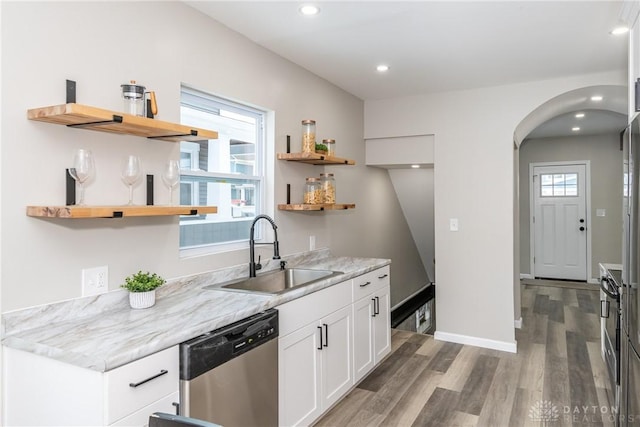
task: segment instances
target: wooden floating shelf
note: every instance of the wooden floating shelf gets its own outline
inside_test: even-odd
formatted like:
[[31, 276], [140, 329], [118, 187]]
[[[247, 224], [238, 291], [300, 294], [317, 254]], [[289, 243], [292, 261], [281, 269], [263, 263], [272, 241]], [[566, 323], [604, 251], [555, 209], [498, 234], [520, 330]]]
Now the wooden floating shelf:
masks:
[[198, 141], [218, 138], [218, 133], [214, 131], [191, 127], [144, 117], [127, 114], [74, 103], [58, 105], [28, 110], [27, 115], [28, 119], [61, 125], [119, 134], [130, 135], [173, 142], [186, 141]]
[[277, 153], [277, 159], [318, 165], [355, 165], [355, 161], [348, 159], [330, 156], [316, 153]]
[[355, 204], [279, 204], [278, 207], [279, 210], [292, 211], [316, 211], [337, 210], [355, 209]]
[[123, 205], [125, 206], [27, 206], [27, 215], [32, 217], [73, 219], [78, 218], [111, 218], [134, 217], [157, 216], [194, 215], [200, 215], [213, 213], [217, 213], [217, 207], [212, 206], [133, 206]]

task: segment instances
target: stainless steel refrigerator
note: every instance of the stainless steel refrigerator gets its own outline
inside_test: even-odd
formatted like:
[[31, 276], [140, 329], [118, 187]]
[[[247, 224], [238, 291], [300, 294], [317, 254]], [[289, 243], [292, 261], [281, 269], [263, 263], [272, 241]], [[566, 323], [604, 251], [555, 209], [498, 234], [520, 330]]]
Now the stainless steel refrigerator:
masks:
[[621, 324], [620, 399], [619, 420], [621, 426], [640, 426], [640, 318], [638, 314], [640, 295], [638, 287], [640, 282], [640, 125], [640, 119], [636, 118], [627, 130], [623, 143], [624, 169], [624, 195], [623, 218], [624, 222], [623, 253], [623, 283], [621, 299]]

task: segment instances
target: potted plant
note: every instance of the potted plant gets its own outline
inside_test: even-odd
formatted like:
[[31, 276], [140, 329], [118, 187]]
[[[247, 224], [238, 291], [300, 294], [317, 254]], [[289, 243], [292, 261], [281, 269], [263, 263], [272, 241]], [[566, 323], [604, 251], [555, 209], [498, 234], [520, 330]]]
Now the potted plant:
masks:
[[129, 300], [131, 308], [139, 309], [151, 307], [155, 304], [155, 290], [167, 281], [155, 273], [153, 273], [139, 271], [139, 272], [125, 278], [125, 283], [120, 286], [129, 291]]

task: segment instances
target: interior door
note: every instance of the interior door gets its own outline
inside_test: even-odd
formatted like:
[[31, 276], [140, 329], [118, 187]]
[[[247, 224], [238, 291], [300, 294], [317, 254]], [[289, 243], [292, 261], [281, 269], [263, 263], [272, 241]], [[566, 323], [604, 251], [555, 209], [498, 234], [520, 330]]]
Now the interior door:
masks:
[[536, 166], [532, 169], [534, 213], [533, 219], [534, 235], [534, 276], [541, 278], [567, 279], [583, 281], [587, 279], [587, 230], [586, 203], [586, 164], [565, 164], [561, 165]]

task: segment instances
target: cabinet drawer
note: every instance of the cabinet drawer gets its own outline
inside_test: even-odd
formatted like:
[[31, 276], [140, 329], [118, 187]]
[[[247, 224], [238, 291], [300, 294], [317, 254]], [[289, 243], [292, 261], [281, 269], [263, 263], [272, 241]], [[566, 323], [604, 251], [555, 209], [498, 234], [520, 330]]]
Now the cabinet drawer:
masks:
[[150, 415], [156, 412], [161, 412], [171, 414], [176, 414], [176, 406], [173, 404], [179, 402], [179, 392], [176, 392], [155, 402], [112, 424], [111, 427], [147, 427], [148, 425]]
[[108, 425], [172, 393], [179, 390], [179, 358], [178, 345], [170, 348], [130, 363], [105, 373], [105, 380], [107, 409], [106, 413]]
[[364, 274], [353, 279], [353, 300], [354, 302], [390, 284], [390, 269], [388, 265], [384, 267], [380, 268]]
[[351, 281], [349, 280], [329, 287], [278, 306], [279, 316], [279, 335], [284, 336], [335, 311], [347, 305], [351, 305]]

